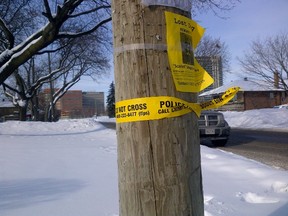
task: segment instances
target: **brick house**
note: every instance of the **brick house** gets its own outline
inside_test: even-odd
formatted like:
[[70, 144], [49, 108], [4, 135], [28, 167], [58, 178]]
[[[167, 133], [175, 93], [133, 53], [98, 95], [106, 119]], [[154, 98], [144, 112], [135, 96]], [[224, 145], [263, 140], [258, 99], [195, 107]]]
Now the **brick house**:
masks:
[[199, 102], [204, 101], [211, 97], [214, 98], [218, 97], [225, 92], [228, 88], [236, 86], [240, 87], [240, 90], [230, 102], [219, 109], [220, 110], [228, 110], [241, 111], [255, 109], [267, 108], [271, 108], [277, 105], [288, 103], [288, 96], [284, 89], [277, 88], [277, 85], [261, 81], [250, 80], [246, 79], [234, 81], [220, 87], [207, 92], [205, 92], [199, 95]]

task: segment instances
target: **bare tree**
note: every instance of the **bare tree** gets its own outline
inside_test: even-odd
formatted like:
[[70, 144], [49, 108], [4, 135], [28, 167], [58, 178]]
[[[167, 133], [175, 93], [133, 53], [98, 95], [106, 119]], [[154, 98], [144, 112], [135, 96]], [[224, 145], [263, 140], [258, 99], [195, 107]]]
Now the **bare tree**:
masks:
[[[43, 0], [43, 5], [39, 5], [39, 0], [37, 8], [43, 9], [42, 18], [45, 18], [46, 23], [23, 40], [19, 41], [19, 45], [15, 43], [15, 35], [9, 26], [4, 16], [0, 16], [0, 27], [2, 38], [6, 43], [5, 48], [0, 55], [0, 85], [21, 65], [28, 61], [33, 56], [44, 49], [52, 45], [52, 44], [59, 49], [58, 40], [65, 38], [75, 38], [90, 34], [98, 30], [111, 20], [110, 11], [110, 6], [109, 1], [103, 0], [63, 0], [61, 4], [56, 5], [55, 9], [51, 6], [54, 1]], [[21, 10], [21, 6], [17, 8], [13, 10]]]
[[[88, 76], [95, 80], [101, 76], [105, 74], [105, 72], [108, 68], [109, 60], [106, 55], [101, 49], [94, 49], [97, 47], [96, 38], [89, 36], [93, 41], [85, 39], [84, 41], [79, 38], [73, 40], [72, 46], [67, 46], [61, 50], [60, 54], [61, 56], [59, 63], [62, 62], [55, 69], [56, 74], [55, 80], [57, 80], [56, 92], [53, 92], [52, 99], [50, 106], [48, 110], [52, 110], [53, 105], [74, 85], [84, 76]], [[48, 119], [51, 119], [51, 114], [49, 111], [47, 114]], [[93, 44], [93, 46], [90, 45]]]
[[212, 11], [214, 14], [215, 15], [219, 17], [226, 18], [223, 16], [223, 12], [227, 12], [232, 10], [237, 4], [241, 2], [241, 0], [199, 0], [192, 0], [193, 4], [192, 11], [193, 16], [197, 15], [199, 13], [205, 13], [209, 11]]
[[[110, 1], [106, 0], [65, 0], [61, 1], [57, 4], [51, 0], [44, 0], [40, 6], [38, 1], [19, 0], [13, 1], [3, 0], [0, 5], [1, 9], [0, 18], [0, 39], [2, 42], [2, 52], [0, 55], [0, 85], [21, 65], [28, 61], [35, 54], [52, 44], [54, 44], [61, 38], [73, 38], [89, 34], [97, 30], [111, 20], [110, 11]], [[200, 11], [213, 10], [217, 15], [216, 11], [231, 10], [239, 0], [229, 0], [225, 1], [215, 0], [193, 0], [193, 10]], [[42, 23], [41, 28], [34, 23]], [[23, 40], [23, 35], [28, 36]], [[15, 37], [20, 35], [22, 37]]]
[[211, 36], [207, 34], [206, 34], [201, 40], [197, 47], [195, 51], [195, 54], [196, 58], [199, 57], [205, 57], [209, 56], [210, 57], [214, 56], [221, 57], [222, 67], [224, 74], [224, 75], [230, 71], [230, 56], [231, 56], [227, 45], [219, 38], [214, 38]]
[[[18, 0], [12, 1], [6, 0], [2, 0], [0, 6], [0, 38], [1, 42], [0, 67], [0, 85], [21, 65], [27, 61], [38, 52], [52, 44], [55, 44], [61, 38], [73, 38], [89, 34], [98, 30], [111, 20], [110, 11], [110, 0], [64, 0], [56, 2], [51, 0], [43, 0], [42, 4], [35, 0]], [[220, 12], [231, 10], [239, 0], [193, 0], [193, 13], [211, 10], [216, 14]], [[28, 36], [23, 40], [23, 35]], [[37, 26], [41, 22], [42, 26]], [[20, 35], [22, 37], [15, 37]]]
[[[25, 101], [25, 104], [32, 103], [31, 108], [33, 112], [33, 116], [37, 116], [37, 97], [43, 85], [50, 83], [51, 100], [49, 106], [45, 109], [47, 111], [45, 120], [54, 121], [53, 108], [57, 101], [75, 84], [79, 81], [82, 76], [88, 76], [95, 80], [104, 75], [109, 65], [109, 60], [106, 54], [106, 49], [101, 49], [101, 39], [99, 36], [91, 35], [82, 40], [82, 38], [68, 39], [71, 41], [62, 40], [63, 48], [53, 53], [49, 53], [47, 62], [47, 55], [45, 55], [43, 60], [39, 61], [39, 58], [37, 64], [42, 66], [35, 66], [34, 58], [20, 67], [17, 73], [14, 73], [17, 79], [15, 79], [16, 83], [10, 82], [10, 84], [2, 83], [7, 93], [9, 88], [9, 97], [13, 97], [17, 96], [19, 102]], [[27, 106], [22, 107], [23, 113]], [[25, 120], [25, 118], [21, 118], [21, 120]]]
[[287, 81], [288, 77], [288, 33], [282, 33], [273, 37], [267, 37], [266, 39], [253, 41], [250, 46], [250, 50], [245, 52], [244, 57], [238, 59], [243, 69], [243, 72], [253, 77], [264, 80], [288, 91]]
[[0, 52], [2, 52], [7, 49], [12, 49], [15, 44], [19, 44], [22, 40], [19, 38], [25, 37], [31, 32], [36, 23], [37, 23], [35, 19], [38, 15], [36, 10], [29, 4], [29, 0], [13, 0], [15, 1], [7, 0], [1, 0], [0, 7]]
[[[87, 75], [95, 79], [108, 68], [108, 63], [109, 45], [111, 45], [109, 34], [110, 30], [104, 26], [110, 19], [110, 4], [106, 1], [97, 1], [91, 0], [85, 1], [65, 0], [62, 5], [58, 5], [53, 1], [43, 0], [43, 5], [39, 7], [39, 1], [17, 0], [14, 1], [4, 0], [0, 4], [0, 38], [1, 42], [0, 53], [0, 84], [4, 86], [6, 94], [13, 98], [16, 106], [20, 106], [24, 114], [27, 108], [28, 102], [34, 103], [32, 106], [37, 114], [37, 95], [42, 86], [46, 83], [51, 81], [61, 83], [57, 88], [62, 90], [62, 95], [58, 90], [57, 95], [58, 99], [79, 80], [82, 75]], [[47, 53], [53, 54], [52, 68], [50, 72], [48, 71], [47, 58]], [[5, 82], [14, 72], [14, 81]], [[54, 101], [55, 94], [50, 100]], [[22, 120], [26, 120], [23, 114]], [[44, 8], [44, 13], [40, 10]], [[38, 65], [43, 65], [40, 67], [36, 68]]]

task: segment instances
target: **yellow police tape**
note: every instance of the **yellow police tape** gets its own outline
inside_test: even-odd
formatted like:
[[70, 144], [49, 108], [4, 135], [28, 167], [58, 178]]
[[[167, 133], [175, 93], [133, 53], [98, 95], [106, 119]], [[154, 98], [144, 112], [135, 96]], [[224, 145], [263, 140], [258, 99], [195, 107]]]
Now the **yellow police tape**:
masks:
[[125, 100], [117, 102], [115, 108], [116, 122], [119, 123], [129, 122], [150, 120], [154, 120], [166, 118], [177, 117], [194, 111], [199, 118], [202, 110], [214, 109], [222, 106], [232, 99], [237, 92], [239, 91], [240, 87], [232, 87], [227, 90], [221, 97], [205, 102], [199, 104], [197, 103], [190, 103], [175, 97], [166, 96], [148, 97], [140, 98]]

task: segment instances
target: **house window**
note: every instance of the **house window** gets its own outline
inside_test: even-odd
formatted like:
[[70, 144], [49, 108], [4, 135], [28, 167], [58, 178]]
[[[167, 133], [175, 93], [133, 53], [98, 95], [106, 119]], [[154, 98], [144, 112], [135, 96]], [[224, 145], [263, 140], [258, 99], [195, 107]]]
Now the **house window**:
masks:
[[269, 98], [272, 99], [274, 98], [274, 93], [272, 92], [269, 93]]

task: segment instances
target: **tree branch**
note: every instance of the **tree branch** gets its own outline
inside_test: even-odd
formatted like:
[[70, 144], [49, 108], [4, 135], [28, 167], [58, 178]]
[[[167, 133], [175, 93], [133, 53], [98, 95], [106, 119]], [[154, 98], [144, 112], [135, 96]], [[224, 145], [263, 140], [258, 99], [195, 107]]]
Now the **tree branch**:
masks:
[[105, 5], [103, 6], [97, 7], [90, 10], [85, 11], [80, 13], [69, 15], [70, 18], [75, 18], [80, 16], [85, 15], [98, 11], [98, 10], [111, 8], [111, 6], [109, 5]]
[[43, 15], [48, 18], [49, 22], [54, 23], [54, 17], [53, 19], [51, 11], [48, 0], [42, 0], [44, 1], [44, 5], [46, 12], [42, 12]]
[[111, 21], [112, 19], [112, 17], [110, 17], [100, 22], [95, 26], [89, 30], [83, 32], [77, 33], [69, 33], [59, 32], [58, 36], [56, 37], [60, 39], [61, 38], [75, 38], [90, 34], [95, 31], [100, 27], [101, 27], [105, 24]]
[[0, 16], [0, 26], [2, 29], [9, 43], [8, 47], [6, 48], [8, 49], [12, 49], [14, 46], [15, 40], [14, 36], [11, 31], [10, 31], [8, 27], [2, 18]]
[[47, 53], [54, 53], [63, 49], [72, 43], [71, 42], [70, 40], [68, 43], [64, 44], [64, 45], [59, 47], [55, 49], [49, 49], [37, 52], [36, 55], [41, 55]]
[[[18, 93], [20, 96], [20, 92], [16, 89], [12, 87], [5, 83], [2, 84], [3, 88], [3, 89], [6, 95], [7, 90], [6, 92], [6, 88], [7, 88], [12, 91]], [[9, 96], [11, 97], [10, 94]]]

